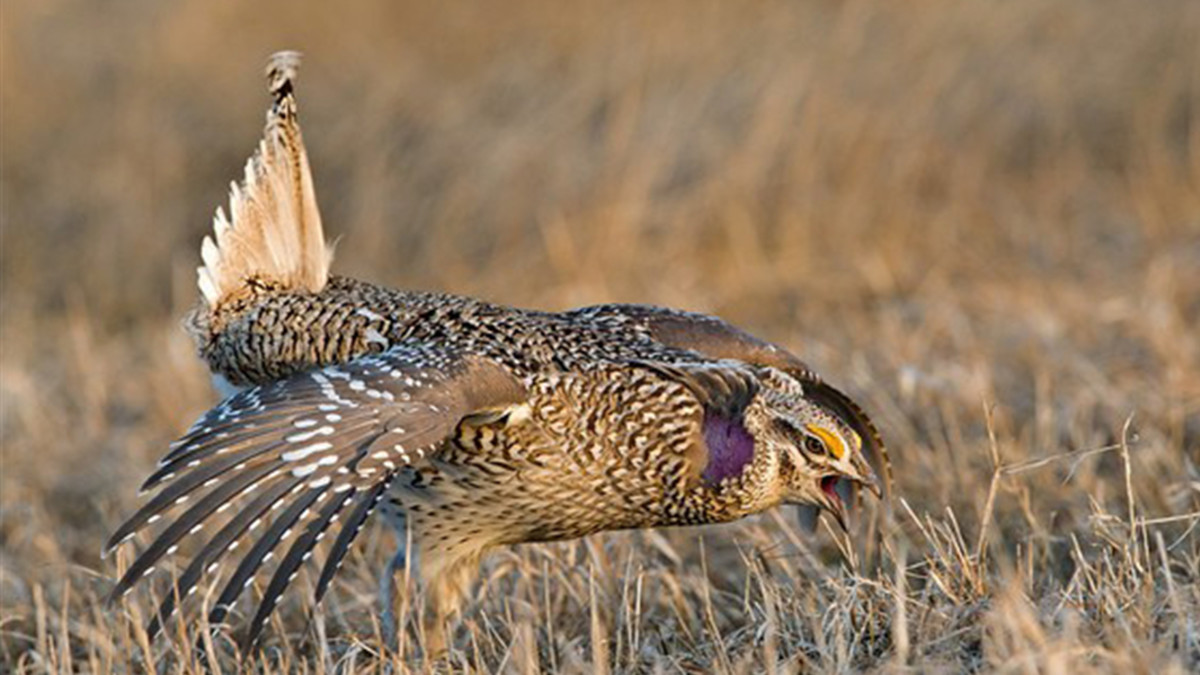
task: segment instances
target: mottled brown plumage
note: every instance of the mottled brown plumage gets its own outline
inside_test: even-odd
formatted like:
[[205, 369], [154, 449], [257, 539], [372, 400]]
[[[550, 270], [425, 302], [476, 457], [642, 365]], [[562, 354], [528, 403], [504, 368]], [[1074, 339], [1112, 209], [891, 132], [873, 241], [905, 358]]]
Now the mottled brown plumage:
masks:
[[[227, 583], [210, 617], [217, 624], [270, 557], [279, 559], [247, 634], [252, 643], [291, 578], [327, 534], [333, 539], [318, 580], [318, 601], [367, 517], [378, 506], [404, 542], [410, 532], [428, 594], [431, 650], [441, 648], [443, 622], [454, 612], [483, 554], [497, 546], [574, 538], [607, 530], [728, 522], [787, 502], [826, 509], [842, 520], [845, 508], [836, 484], [877, 486], [867, 459], [883, 461], [883, 446], [866, 413], [791, 354], [713, 317], [647, 306], [605, 305], [558, 313], [522, 310], [444, 294], [395, 291], [328, 273], [329, 260], [298, 125], [292, 84], [296, 56], [274, 58], [267, 73], [274, 98], [263, 142], [231, 200], [232, 223], [218, 213], [214, 241], [205, 240], [199, 282], [204, 300], [188, 325], [215, 377], [237, 390], [178, 440], [145, 485], [158, 493], [112, 536], [110, 550], [175, 508], [180, 512], [139, 556], [112, 592], [124, 594], [190, 535], [208, 535], [153, 620], [152, 634], [205, 575], [225, 576]], [[390, 630], [391, 573], [406, 559], [402, 548], [383, 575], [384, 619]]]

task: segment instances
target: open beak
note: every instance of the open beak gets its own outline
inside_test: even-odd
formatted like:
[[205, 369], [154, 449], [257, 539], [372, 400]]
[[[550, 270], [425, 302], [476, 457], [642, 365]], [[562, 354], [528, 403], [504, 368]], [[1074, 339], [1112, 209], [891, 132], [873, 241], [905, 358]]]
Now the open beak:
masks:
[[848, 532], [848, 500], [852, 500], [855, 493], [851, 486], [855, 483], [871, 492], [879, 499], [883, 498], [880, 482], [871, 467], [864, 461], [859, 460], [853, 463], [856, 474], [828, 475], [819, 480], [823, 500], [818, 506], [832, 515], [842, 530]]
[[849, 534], [848, 523], [848, 513], [847, 506], [837, 488], [839, 480], [837, 476], [830, 475], [821, 479], [820, 484], [823, 499], [820, 507], [832, 515], [843, 531]]

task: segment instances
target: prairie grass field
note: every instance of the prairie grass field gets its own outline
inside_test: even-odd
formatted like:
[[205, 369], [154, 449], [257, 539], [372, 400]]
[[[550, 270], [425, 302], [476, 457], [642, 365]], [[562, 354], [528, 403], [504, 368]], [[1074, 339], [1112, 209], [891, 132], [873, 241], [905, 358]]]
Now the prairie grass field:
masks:
[[269, 53], [291, 47], [306, 55], [296, 90], [327, 235], [338, 238], [334, 271], [397, 287], [465, 293], [516, 306], [556, 309], [605, 302], [652, 303], [713, 313], [790, 349], [861, 401], [880, 426], [895, 465], [894, 497], [887, 507], [867, 502], [847, 537], [824, 525], [812, 534], [786, 508], [728, 526], [603, 534], [582, 541], [499, 550], [487, 562], [445, 663], [429, 664], [419, 653], [417, 589], [401, 594], [407, 626], [399, 653], [384, 654], [375, 604], [377, 577], [394, 545], [390, 530], [373, 522], [360, 538], [325, 602], [311, 606], [315, 570], [304, 572], [276, 611], [261, 651], [242, 655], [232, 648], [250, 602], [241, 603], [231, 631], [200, 642], [218, 672], [549, 672], [550, 673], [1187, 673], [1200, 671], [1200, 4], [1186, 0], [1014, 0], [1007, 2], [88, 2], [82, 0], [12, 0], [0, 8], [0, 672], [205, 672], [192, 644], [207, 631], [200, 620], [174, 622], [151, 644], [143, 628], [163, 584], [106, 608], [103, 599], [130, 556], [100, 560], [101, 545], [118, 523], [139, 505], [138, 487], [171, 441], [217, 400], [180, 320], [196, 301], [195, 270], [213, 214], [259, 139], [266, 100], [261, 71]]

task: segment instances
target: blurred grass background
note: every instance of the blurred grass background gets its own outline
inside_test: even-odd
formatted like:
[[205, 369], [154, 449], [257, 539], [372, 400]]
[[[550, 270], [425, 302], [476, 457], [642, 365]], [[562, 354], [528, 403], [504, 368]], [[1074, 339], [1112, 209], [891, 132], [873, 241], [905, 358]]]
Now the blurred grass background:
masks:
[[[754, 0], [746, 2], [260, 2], [16, 0], [0, 8], [0, 459], [0, 655], [9, 669], [134, 667], [127, 616], [94, 607], [115, 569], [97, 558], [103, 537], [136, 503], [136, 486], [175, 435], [213, 402], [206, 374], [178, 323], [193, 301], [199, 241], [259, 136], [265, 103], [260, 69], [269, 53], [287, 47], [306, 52], [298, 98], [328, 235], [340, 238], [334, 270], [393, 286], [453, 291], [520, 306], [559, 308], [606, 301], [648, 302], [712, 312], [787, 346], [864, 400], [890, 440], [902, 498], [894, 534], [909, 554], [910, 616], [899, 610], [893, 573], [849, 570], [831, 553], [829, 536], [796, 534], [778, 517], [712, 532], [702, 575], [695, 531], [599, 537], [585, 544], [525, 548], [499, 557], [471, 614], [461, 663], [485, 670], [535, 663], [546, 669], [795, 669], [835, 671], [887, 668], [1161, 672], [1200, 667], [1200, 549], [1194, 529], [1200, 505], [1200, 5], [1184, 0], [1096, 0], [896, 3]], [[346, 570], [334, 636], [365, 635], [380, 548], [367, 547]], [[635, 612], [598, 610], [586, 601], [591, 565], [615, 609], [634, 578], [660, 589]], [[986, 532], [984, 555], [948, 564], [940, 527], [972, 544]], [[1118, 451], [1024, 463], [1115, 445], [1133, 415], [1129, 491]], [[335, 656], [286, 647], [277, 667], [329, 668]], [[513, 614], [508, 602], [524, 593], [554, 608], [555, 620]], [[304, 602], [286, 606], [279, 633], [302, 643]], [[999, 481], [991, 519], [984, 519], [994, 452], [1012, 470]], [[776, 568], [755, 577], [754, 551], [774, 550]], [[617, 637], [610, 651], [596, 647], [596, 623]], [[796, 558], [801, 540], [823, 555]], [[1129, 504], [1146, 525], [1129, 529]], [[864, 615], [880, 634], [863, 640]]]

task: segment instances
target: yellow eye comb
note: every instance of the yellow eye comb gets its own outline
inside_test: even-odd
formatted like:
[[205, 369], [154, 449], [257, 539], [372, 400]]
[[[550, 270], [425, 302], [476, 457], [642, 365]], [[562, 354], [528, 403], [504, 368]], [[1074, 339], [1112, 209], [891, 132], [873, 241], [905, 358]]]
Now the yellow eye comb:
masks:
[[846, 453], [845, 443], [839, 435], [820, 426], [815, 424], [805, 424], [806, 428], [812, 433], [820, 438], [836, 459], [842, 459]]

